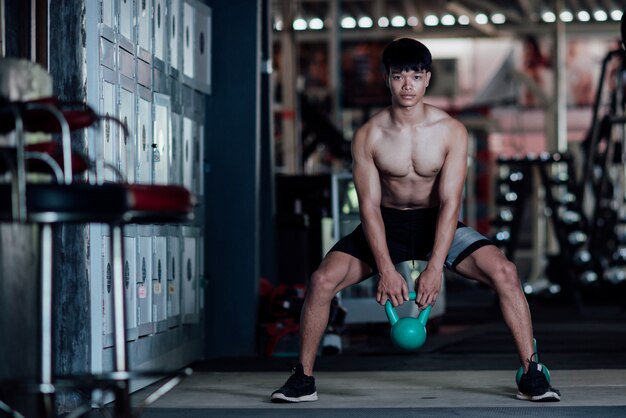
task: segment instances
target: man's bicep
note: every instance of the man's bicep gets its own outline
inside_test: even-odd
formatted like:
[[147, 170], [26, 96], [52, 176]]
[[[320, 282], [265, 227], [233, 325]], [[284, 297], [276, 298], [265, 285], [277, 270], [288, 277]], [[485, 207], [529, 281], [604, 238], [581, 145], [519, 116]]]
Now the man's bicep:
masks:
[[454, 199], [460, 199], [464, 185], [467, 172], [467, 136], [465, 135], [460, 143], [453, 145], [449, 151], [444, 164], [442, 175], [441, 189], [440, 194], [443, 199], [451, 198]]
[[372, 155], [362, 144], [358, 144], [353, 151], [353, 178], [361, 207], [370, 203], [375, 203], [379, 204], [380, 200], [380, 187], [378, 171]]

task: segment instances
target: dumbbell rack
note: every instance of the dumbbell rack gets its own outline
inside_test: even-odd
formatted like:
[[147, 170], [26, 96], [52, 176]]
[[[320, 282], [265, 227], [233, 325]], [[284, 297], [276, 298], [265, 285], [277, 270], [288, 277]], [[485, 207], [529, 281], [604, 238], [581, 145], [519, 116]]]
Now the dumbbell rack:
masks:
[[[574, 176], [570, 154], [543, 153], [509, 157], [501, 157], [497, 160], [499, 171], [496, 196], [497, 216], [492, 222], [494, 229], [493, 240], [505, 253], [509, 259], [513, 259], [520, 246], [520, 237], [524, 227], [524, 217], [530, 205], [529, 200], [542, 199], [536, 203], [535, 214], [540, 218], [549, 219], [559, 248], [557, 256], [559, 263], [565, 270], [555, 282], [546, 284], [551, 292], [566, 290], [575, 305], [580, 307], [580, 294], [575, 279], [577, 275], [572, 262], [579, 249], [586, 240], [585, 225], [580, 224], [583, 218], [579, 211], [576, 198], [572, 192]], [[547, 264], [543, 259], [548, 251], [547, 236], [539, 219], [534, 219], [531, 215], [531, 221], [537, 223], [534, 227], [532, 240], [534, 245], [538, 246], [533, 262], [535, 270], [540, 269], [542, 274]], [[528, 294], [534, 292], [532, 276], [525, 287]], [[540, 181], [535, 181], [536, 175]], [[538, 185], [542, 190], [537, 190]]]

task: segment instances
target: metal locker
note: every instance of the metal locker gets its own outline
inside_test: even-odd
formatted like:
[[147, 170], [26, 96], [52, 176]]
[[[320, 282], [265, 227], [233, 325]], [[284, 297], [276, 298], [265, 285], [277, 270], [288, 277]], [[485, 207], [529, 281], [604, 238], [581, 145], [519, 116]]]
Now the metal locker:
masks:
[[194, 172], [196, 176], [196, 181], [194, 182], [197, 188], [197, 192], [199, 196], [204, 196], [204, 167], [205, 161], [204, 150], [205, 152], [204, 143], [204, 124], [198, 123], [196, 131], [195, 142], [196, 146], [195, 149], [197, 152], [195, 156], [195, 168]]
[[115, 58], [116, 48], [114, 43], [104, 37], [100, 37], [99, 54], [100, 64], [112, 70], [116, 70], [116, 65]]
[[133, 134], [135, 127], [134, 123], [135, 115], [134, 107], [135, 99], [134, 92], [120, 86], [119, 115], [120, 120], [124, 123], [127, 129], [128, 135], [125, 137], [121, 128], [119, 134], [119, 150], [120, 170], [125, 179], [129, 183], [135, 183], [135, 154], [136, 148], [133, 140], [136, 136]]
[[182, 34], [183, 47], [182, 51], [183, 57], [183, 74], [191, 80], [186, 81], [189, 86], [190, 85], [195, 75], [195, 64], [194, 60], [195, 44], [195, 18], [194, 20], [195, 6], [186, 2], [183, 5], [183, 36]]
[[154, 57], [162, 62], [164, 62], [167, 56], [167, 52], [166, 48], [168, 44], [167, 29], [166, 0], [154, 0], [154, 18], [153, 22], [154, 28]]
[[183, 242], [183, 274], [182, 279], [183, 283], [182, 288], [183, 312], [183, 323], [193, 323], [197, 322], [199, 318], [198, 311], [198, 304], [197, 291], [198, 287], [197, 270], [197, 258], [196, 237], [184, 237]]
[[118, 48], [118, 65], [120, 76], [120, 84], [123, 84], [125, 80], [127, 85], [132, 83], [134, 89], [134, 83], [136, 70], [135, 59], [134, 55], [128, 51], [122, 48]]
[[[117, 131], [117, 127], [108, 119], [103, 122], [103, 126], [101, 131], [103, 136], [102, 140], [100, 141], [101, 151], [97, 156], [104, 165], [103, 167], [98, 167], [100, 175], [107, 181], [117, 181], [115, 173], [110, 167], [117, 167], [116, 153]], [[116, 97], [115, 90], [116, 88], [114, 75], [108, 69], [101, 67], [103, 73], [102, 84], [102, 93], [101, 112], [106, 115], [111, 116], [116, 116]]]
[[153, 159], [153, 168], [154, 172], [153, 183], [158, 184], [167, 184], [169, 180], [169, 174], [170, 156], [168, 146], [170, 142], [171, 133], [170, 118], [170, 101], [169, 96], [156, 93], [154, 95], [154, 132]]
[[178, 185], [181, 184], [182, 149], [182, 141], [181, 116], [176, 113], [171, 113], [171, 131], [169, 147], [170, 156], [169, 181], [169, 183]]
[[195, 129], [196, 131], [195, 122], [191, 119], [183, 116], [182, 145], [183, 146], [182, 153], [182, 162], [183, 185], [193, 193], [196, 193], [193, 186], [194, 176], [194, 154], [193, 156], [194, 147]]
[[113, 333], [114, 329], [113, 316], [112, 276], [113, 272], [111, 249], [111, 240], [110, 236], [102, 236], [102, 275], [103, 279], [102, 300], [103, 339], [103, 347], [105, 348], [113, 345]]
[[152, 127], [152, 105], [149, 98], [149, 91], [138, 86], [139, 97], [138, 98], [138, 106], [135, 149], [137, 150], [137, 171], [135, 179], [137, 183], [148, 184], [152, 181], [151, 177], [153, 154], [152, 146], [153, 142]]
[[167, 283], [166, 279], [167, 271], [167, 241], [165, 236], [155, 236], [153, 239], [153, 264], [152, 287], [153, 299], [152, 303], [153, 311], [153, 320], [156, 332], [164, 331], [167, 327]]
[[115, 13], [114, 6], [115, 0], [101, 0], [101, 16], [102, 20], [101, 33], [104, 36], [111, 37], [106, 33], [110, 32], [112, 34], [112, 30], [114, 27], [114, 19]]
[[151, 26], [152, 20], [151, 10], [152, 4], [152, 0], [136, 0], [137, 8], [137, 22], [138, 32], [137, 45], [138, 47], [137, 56], [143, 59], [152, 62], [152, 30]]
[[133, 0], [118, 0], [119, 20], [119, 29], [118, 27], [119, 32], [130, 44], [134, 44], [135, 40], [134, 33], [134, 15]]
[[196, 6], [195, 33], [196, 33], [194, 58], [195, 64], [195, 70], [196, 88], [204, 93], [211, 94], [211, 9], [204, 4], [198, 3]]
[[126, 316], [127, 339], [131, 341], [137, 338], [137, 302], [135, 289], [137, 284], [136, 253], [136, 238], [132, 237], [124, 237], [124, 265], [123, 265], [124, 279], [125, 308]]
[[168, 34], [169, 42], [169, 63], [172, 69], [177, 70], [179, 69], [180, 52], [181, 44], [181, 24], [180, 26], [181, 18], [180, 0], [170, 0], [169, 19], [169, 36]]
[[205, 265], [204, 261], [205, 259], [204, 254], [205, 242], [203, 237], [199, 236], [197, 240], [198, 248], [197, 253], [198, 267], [198, 271], [197, 275], [199, 281], [198, 288], [199, 311], [204, 311], [205, 301], [205, 294], [204, 290], [205, 284]]
[[[170, 234], [167, 244], [168, 258], [167, 293], [167, 306], [168, 326], [171, 328], [180, 324], [181, 302], [181, 280], [182, 268], [180, 242], [180, 237]], [[171, 228], [175, 231], [177, 228]]]
[[148, 236], [139, 236], [137, 239], [137, 272], [136, 276], [137, 280], [137, 320], [138, 336], [144, 336], [153, 333], [152, 310], [152, 238]]

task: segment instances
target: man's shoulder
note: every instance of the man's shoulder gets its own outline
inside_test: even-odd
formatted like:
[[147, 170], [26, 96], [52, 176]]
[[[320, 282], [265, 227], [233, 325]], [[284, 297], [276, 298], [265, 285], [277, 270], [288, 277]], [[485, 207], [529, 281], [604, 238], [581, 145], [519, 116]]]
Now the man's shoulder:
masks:
[[432, 123], [437, 124], [445, 125], [451, 128], [461, 129], [465, 129], [465, 128], [461, 121], [460, 121], [451, 115], [446, 111], [438, 107], [431, 105], [426, 105], [429, 113], [429, 119], [431, 119]]
[[389, 111], [387, 108], [378, 112], [371, 117], [357, 129], [355, 137], [370, 137], [379, 135], [390, 123], [390, 118]]

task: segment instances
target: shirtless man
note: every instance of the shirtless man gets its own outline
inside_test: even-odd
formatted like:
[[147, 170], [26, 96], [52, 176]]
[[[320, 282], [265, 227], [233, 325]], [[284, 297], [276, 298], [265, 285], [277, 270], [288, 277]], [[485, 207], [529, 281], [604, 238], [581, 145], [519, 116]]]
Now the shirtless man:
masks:
[[409, 260], [428, 260], [427, 266], [415, 284], [417, 305], [422, 309], [435, 303], [441, 288], [441, 279], [444, 266], [465, 277], [490, 285], [498, 295], [504, 319], [511, 332], [525, 372], [520, 381], [517, 398], [534, 401], [560, 401], [560, 393], [551, 387], [535, 358], [530, 312], [517, 275], [516, 267], [485, 237], [458, 221], [467, 166], [467, 131], [463, 125], [443, 111], [424, 102], [423, 98], [431, 76], [431, 54], [423, 44], [413, 39], [403, 38], [392, 42], [385, 48], [382, 57], [386, 72], [386, 83], [391, 93], [391, 106], [376, 114], [357, 131], [352, 144], [354, 181], [358, 195], [361, 223], [353, 232], [340, 240], [329, 252], [311, 278], [301, 316], [300, 361], [283, 387], [274, 392], [270, 398], [275, 402], [296, 402], [317, 400], [313, 367], [320, 341], [327, 326], [331, 301], [338, 292], [377, 273], [379, 277], [376, 299], [382, 305], [388, 300], [396, 307], [409, 299], [408, 285], [394, 267], [398, 263]]

